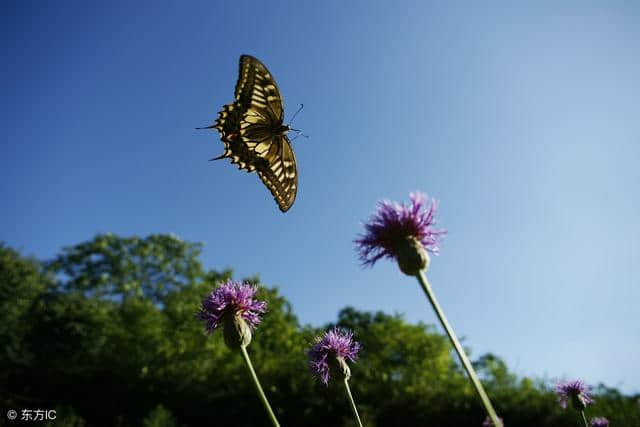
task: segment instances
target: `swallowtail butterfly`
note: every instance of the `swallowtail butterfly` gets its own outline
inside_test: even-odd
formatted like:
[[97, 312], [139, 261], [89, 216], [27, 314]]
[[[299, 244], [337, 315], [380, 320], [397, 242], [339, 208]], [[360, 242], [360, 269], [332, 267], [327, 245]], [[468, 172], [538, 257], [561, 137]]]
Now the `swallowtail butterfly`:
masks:
[[235, 101], [223, 107], [214, 124], [208, 127], [217, 129], [224, 144], [224, 154], [211, 160], [230, 158], [232, 164], [237, 164], [239, 169], [257, 173], [260, 178], [270, 191], [282, 212], [289, 210], [294, 202], [297, 192], [297, 173], [296, 162], [290, 141], [286, 134], [292, 129], [287, 125], [283, 125], [284, 109], [281, 95], [273, 77], [264, 64], [256, 58], [248, 55], [241, 55], [240, 60], [239, 75], [235, 90]]

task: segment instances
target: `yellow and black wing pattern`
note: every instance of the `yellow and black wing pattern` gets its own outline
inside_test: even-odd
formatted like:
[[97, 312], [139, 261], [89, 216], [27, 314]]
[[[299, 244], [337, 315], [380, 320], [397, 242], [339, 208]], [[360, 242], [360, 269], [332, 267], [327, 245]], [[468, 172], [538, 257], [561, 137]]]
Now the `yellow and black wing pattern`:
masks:
[[295, 157], [289, 140], [285, 134], [291, 129], [283, 124], [284, 110], [279, 90], [271, 74], [264, 64], [256, 58], [248, 55], [241, 55], [239, 75], [235, 90], [235, 101], [223, 107], [211, 128], [217, 129], [224, 144], [224, 153], [215, 159], [228, 158], [242, 170], [249, 172], [255, 171], [272, 194], [282, 212], [286, 212], [294, 203], [297, 192], [297, 171]]

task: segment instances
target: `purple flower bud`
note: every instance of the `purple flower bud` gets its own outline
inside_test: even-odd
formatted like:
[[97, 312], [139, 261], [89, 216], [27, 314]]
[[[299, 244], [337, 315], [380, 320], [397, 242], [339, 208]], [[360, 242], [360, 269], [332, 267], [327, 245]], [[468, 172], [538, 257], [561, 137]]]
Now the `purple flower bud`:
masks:
[[309, 360], [309, 365], [313, 374], [318, 378], [327, 386], [332, 373], [348, 379], [351, 374], [347, 361], [354, 362], [361, 347], [359, 343], [353, 339], [353, 333], [346, 331], [342, 334], [336, 327], [326, 333], [323, 337], [317, 337], [316, 342], [308, 352]]
[[[486, 417], [482, 424], [482, 427], [495, 427], [490, 417], [488, 416], [486, 416]], [[500, 417], [498, 417], [500, 424], [501, 425], [496, 427], [504, 427], [503, 419]]]
[[581, 411], [585, 409], [587, 405], [593, 403], [594, 401], [589, 395], [589, 389], [582, 380], [576, 380], [572, 381], [569, 381], [557, 384], [555, 390], [562, 408], [566, 408], [569, 401], [571, 401], [572, 405], [576, 410]]
[[212, 291], [208, 296], [203, 299], [200, 310], [196, 316], [205, 323], [205, 328], [210, 334], [222, 324], [224, 325], [224, 333], [225, 343], [231, 348], [245, 347], [251, 342], [252, 331], [261, 320], [261, 316], [266, 312], [266, 302], [253, 299], [258, 287], [229, 280]]
[[396, 259], [401, 269], [405, 274], [414, 275], [419, 271], [428, 268], [429, 259], [427, 251], [436, 255], [439, 251], [439, 243], [446, 230], [434, 228], [437, 203], [433, 200], [429, 204], [426, 197], [423, 193], [410, 193], [411, 206], [385, 201], [380, 202], [376, 211], [365, 225], [365, 233], [361, 235], [354, 241], [362, 263], [366, 266], [373, 266], [379, 259], [384, 258]]
[[607, 418], [601, 417], [597, 417], [590, 420], [591, 427], [609, 427], [609, 422]]

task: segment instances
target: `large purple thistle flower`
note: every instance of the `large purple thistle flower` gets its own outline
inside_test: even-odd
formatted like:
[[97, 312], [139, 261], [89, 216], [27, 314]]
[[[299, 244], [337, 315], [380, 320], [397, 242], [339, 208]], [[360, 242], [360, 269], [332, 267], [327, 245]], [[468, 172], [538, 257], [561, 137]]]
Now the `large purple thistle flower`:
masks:
[[590, 423], [591, 427], [609, 427], [609, 420], [603, 417], [597, 417], [592, 419]]
[[261, 321], [261, 315], [266, 312], [266, 302], [260, 301], [253, 298], [257, 291], [257, 287], [249, 284], [237, 282], [230, 280], [212, 291], [208, 296], [204, 298], [198, 315], [199, 319], [205, 322], [205, 328], [210, 333], [220, 326], [223, 320], [224, 316], [229, 314], [238, 315], [244, 319], [247, 325], [252, 329]]
[[556, 385], [555, 390], [562, 408], [566, 408], [570, 400], [575, 409], [582, 410], [589, 404], [593, 403], [594, 401], [589, 395], [589, 387], [581, 380], [574, 380], [560, 383]]
[[365, 225], [365, 233], [361, 235], [354, 241], [361, 260], [365, 266], [372, 266], [380, 259], [384, 257], [394, 259], [398, 259], [398, 243], [404, 239], [412, 238], [419, 242], [428, 251], [434, 254], [438, 254], [440, 241], [446, 230], [434, 228], [437, 209], [437, 203], [434, 199], [429, 203], [425, 194], [420, 192], [410, 193], [411, 205], [398, 204], [387, 200], [379, 202], [377, 210]]
[[327, 386], [332, 368], [336, 367], [342, 370], [344, 374], [348, 378], [350, 374], [346, 361], [354, 362], [361, 347], [359, 342], [353, 340], [353, 333], [349, 331], [342, 333], [337, 327], [325, 333], [323, 337], [317, 337], [316, 342], [308, 352], [309, 360], [309, 365], [313, 374], [318, 378]]

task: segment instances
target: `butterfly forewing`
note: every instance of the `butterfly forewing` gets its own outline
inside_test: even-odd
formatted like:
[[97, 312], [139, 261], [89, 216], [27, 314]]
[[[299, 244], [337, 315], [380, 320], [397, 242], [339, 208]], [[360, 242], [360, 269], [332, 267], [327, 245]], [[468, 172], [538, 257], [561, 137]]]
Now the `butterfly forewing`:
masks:
[[296, 160], [289, 141], [282, 127], [284, 113], [282, 101], [278, 87], [267, 68], [256, 58], [243, 54], [240, 59], [240, 69], [235, 91], [236, 101], [225, 106], [219, 114], [214, 127], [220, 132], [220, 136], [225, 146], [225, 151], [219, 158], [227, 157], [240, 168], [249, 172], [256, 171], [263, 182], [271, 192], [280, 209], [285, 212], [293, 205], [297, 191], [297, 177]]
[[265, 115], [270, 116], [272, 120], [282, 123], [284, 109], [282, 103], [282, 99], [277, 85], [265, 65], [261, 63], [258, 59], [248, 55], [242, 55], [240, 59], [240, 69], [239, 78], [236, 85], [235, 94], [237, 100], [248, 109], [251, 108], [258, 111], [263, 111]]

